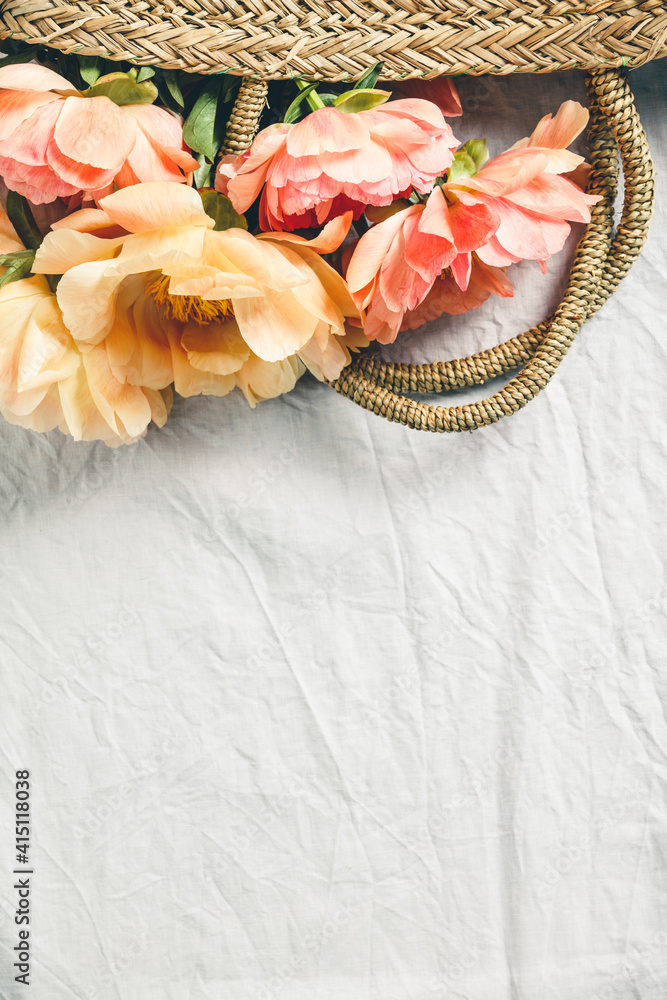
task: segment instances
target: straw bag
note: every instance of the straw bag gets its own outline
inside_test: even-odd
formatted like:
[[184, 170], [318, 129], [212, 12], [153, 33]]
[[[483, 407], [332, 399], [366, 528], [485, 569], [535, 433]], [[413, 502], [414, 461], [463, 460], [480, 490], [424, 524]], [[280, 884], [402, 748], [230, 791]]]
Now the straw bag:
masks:
[[[523, 408], [547, 384], [585, 321], [602, 306], [634, 263], [647, 236], [654, 195], [654, 176], [650, 153], [627, 80], [627, 70], [667, 54], [667, 7], [659, 0], [583, 0], [337, 0], [248, 0], [247, 5], [235, 0], [110, 0], [106, 2], [53, 0], [5, 0], [0, 6], [0, 36], [52, 46], [61, 50], [201, 73], [226, 72], [245, 77], [228, 124], [225, 145], [227, 153], [247, 149], [257, 131], [269, 80], [297, 76], [334, 81], [357, 79], [378, 60], [383, 62], [383, 79], [586, 69], [591, 116], [589, 134], [592, 167], [589, 191], [602, 196], [579, 243], [564, 298], [553, 315], [533, 329], [496, 347], [455, 361], [418, 365], [385, 363], [368, 354], [358, 356], [332, 385], [334, 389], [369, 410], [410, 427], [438, 432], [471, 430], [492, 423]], [[419, 402], [402, 394], [436, 393], [480, 384], [515, 369], [521, 369], [503, 388], [481, 402], [444, 408]], [[614, 231], [613, 207], [619, 181], [619, 152], [624, 174], [624, 202], [621, 220]]]

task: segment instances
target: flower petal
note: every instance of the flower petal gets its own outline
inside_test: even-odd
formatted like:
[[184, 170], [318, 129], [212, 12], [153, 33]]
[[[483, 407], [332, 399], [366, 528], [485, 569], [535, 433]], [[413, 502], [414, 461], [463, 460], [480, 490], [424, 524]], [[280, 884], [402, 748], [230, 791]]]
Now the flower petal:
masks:
[[24, 63], [7, 66], [0, 66], [0, 88], [5, 88], [13, 90], [38, 91], [61, 90], [70, 91], [74, 89], [68, 80], [48, 68], [36, 63]]
[[36, 110], [45, 105], [54, 102], [61, 102], [61, 98], [51, 93], [42, 93], [38, 91], [4, 90], [0, 92], [0, 141], [11, 135], [19, 125], [31, 116]]
[[63, 314], [64, 322], [76, 340], [82, 343], [97, 344], [101, 342], [113, 326], [115, 311], [115, 295], [124, 276], [106, 274], [109, 266], [107, 260], [96, 260], [73, 267], [65, 273], [57, 287], [57, 299]]
[[229, 375], [237, 372], [250, 357], [250, 349], [242, 337], [236, 322], [230, 321], [226, 323], [211, 323], [204, 327], [191, 323], [187, 325], [181, 338], [181, 343], [188, 356], [190, 363], [197, 369], [220, 375]]
[[76, 163], [93, 167], [105, 172], [117, 172], [132, 150], [136, 137], [136, 124], [131, 116], [124, 115], [122, 110], [107, 97], [84, 98], [68, 97], [64, 102], [54, 130], [54, 138], [57, 151], [67, 159]]
[[108, 260], [112, 258], [118, 245], [123, 241], [121, 239], [109, 240], [74, 230], [64, 228], [47, 234], [36, 253], [33, 269], [34, 273], [60, 275], [72, 268], [90, 261]]
[[280, 361], [297, 352], [313, 335], [317, 321], [316, 317], [300, 304], [291, 292], [277, 292], [269, 296], [258, 298], [245, 298], [238, 301], [234, 300], [234, 312], [243, 337], [254, 353], [260, 358], [266, 361]]
[[541, 119], [529, 139], [525, 140], [529, 146], [547, 147], [555, 149], [566, 149], [587, 126], [589, 118], [589, 111], [576, 101], [568, 100], [561, 105], [555, 116], [549, 114]]
[[195, 189], [173, 182], [148, 182], [132, 187], [124, 188], [101, 199], [98, 205], [117, 223], [130, 233], [141, 233], [169, 226], [201, 226], [212, 230], [214, 221], [205, 213], [200, 196]]
[[249, 404], [253, 407], [259, 402], [276, 397], [291, 390], [306, 369], [298, 357], [291, 357], [281, 361], [269, 363], [251, 354], [250, 358], [236, 375], [236, 383], [244, 394]]
[[366, 145], [369, 139], [369, 132], [363, 120], [363, 112], [356, 114], [347, 114], [332, 107], [326, 107], [312, 112], [301, 121], [293, 126], [287, 135], [286, 149], [289, 155], [296, 158], [324, 153], [337, 153], [360, 149]]

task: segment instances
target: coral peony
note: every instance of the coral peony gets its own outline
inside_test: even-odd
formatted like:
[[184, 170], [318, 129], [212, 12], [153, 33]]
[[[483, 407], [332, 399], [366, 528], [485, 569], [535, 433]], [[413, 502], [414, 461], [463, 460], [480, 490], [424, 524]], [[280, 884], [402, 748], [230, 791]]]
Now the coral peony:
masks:
[[513, 288], [503, 269], [486, 264], [478, 258], [476, 254], [471, 254], [470, 273], [463, 289], [456, 279], [451, 267], [438, 276], [422, 302], [413, 310], [408, 311], [404, 317], [401, 330], [416, 329], [425, 323], [439, 318], [444, 313], [457, 315], [479, 307], [493, 294], [504, 297], [513, 297]]
[[217, 169], [216, 188], [229, 196], [237, 211], [245, 212], [262, 192], [260, 207], [260, 227], [265, 230], [290, 230], [320, 226], [328, 220], [349, 210], [358, 218], [368, 205], [384, 206], [413, 190], [425, 193], [431, 190], [436, 179], [450, 166], [457, 143], [439, 108], [424, 99], [395, 100], [359, 113], [346, 113], [334, 107], [328, 107], [312, 112], [299, 123], [270, 126], [259, 134], [248, 151], [233, 159], [227, 158]]
[[[113, 190], [113, 185], [122, 187], [142, 181], [185, 181], [198, 164], [184, 147], [181, 123], [170, 112], [147, 103], [125, 103], [120, 107], [107, 96], [87, 96], [75, 90], [65, 78], [41, 65], [24, 64], [0, 67], [0, 172], [8, 188], [22, 194], [36, 205], [83, 193], [96, 199]], [[124, 84], [131, 97], [133, 81], [122, 73], [116, 83]], [[113, 95], [113, 79], [105, 85]]]
[[[47, 431], [57, 427], [77, 440], [101, 440], [113, 446], [131, 442], [144, 434], [151, 419], [161, 426], [166, 422], [171, 392], [160, 392], [122, 384], [111, 373], [105, 348], [101, 345], [84, 354], [79, 350], [64, 323], [55, 297], [44, 278], [36, 276], [9, 283], [0, 289], [0, 412], [9, 422], [39, 431]], [[23, 249], [3, 212], [0, 216], [0, 250], [5, 253]]]
[[587, 223], [590, 219], [590, 207], [600, 198], [585, 194], [577, 184], [562, 175], [573, 170], [583, 163], [583, 159], [566, 148], [583, 130], [588, 120], [588, 111], [576, 102], [568, 101], [562, 105], [555, 117], [549, 115], [542, 119], [530, 138], [523, 140], [506, 152], [488, 161], [474, 176], [453, 181], [443, 185], [448, 199], [458, 199], [468, 205], [485, 205], [498, 213], [500, 221], [497, 231], [485, 247], [478, 249], [479, 258], [490, 265], [505, 266], [525, 258], [539, 261], [543, 270], [547, 259], [562, 248], [571, 229], [569, 222]]
[[94, 345], [104, 343], [114, 375], [123, 382], [160, 389], [172, 382], [184, 397], [201, 393], [224, 395], [237, 385], [251, 404], [290, 390], [307, 366], [320, 378], [335, 378], [350, 358], [348, 348], [357, 346], [360, 331], [346, 331], [347, 320], [359, 320], [359, 313], [342, 278], [314, 251], [333, 249], [344, 238], [351, 218], [337, 220], [311, 243], [292, 235], [268, 234], [258, 239], [239, 227], [216, 232], [197, 191], [177, 184], [151, 183], [127, 188], [101, 199], [100, 209], [76, 213], [49, 233], [36, 256], [35, 269], [42, 273], [63, 273], [57, 293], [65, 322], [84, 353]]
[[406, 312], [414, 310], [423, 301], [438, 277], [445, 269], [451, 268], [463, 288], [467, 282], [469, 253], [485, 243], [497, 228], [498, 220], [494, 211], [483, 205], [448, 204], [440, 188], [436, 186], [425, 204], [410, 205], [371, 228], [361, 239], [354, 250], [347, 269], [346, 277], [357, 306], [367, 311], [364, 333], [382, 343], [393, 342], [401, 328]]

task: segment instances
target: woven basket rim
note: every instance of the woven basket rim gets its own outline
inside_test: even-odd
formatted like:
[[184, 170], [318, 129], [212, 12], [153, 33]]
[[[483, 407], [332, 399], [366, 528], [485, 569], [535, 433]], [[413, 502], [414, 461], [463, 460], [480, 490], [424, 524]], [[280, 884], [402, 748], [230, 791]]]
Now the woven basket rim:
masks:
[[392, 0], [246, 0], [246, 5], [235, 0], [70, 0], [4, 0], [0, 5], [0, 35], [65, 51], [200, 73], [222, 72], [267, 79], [282, 79], [297, 76], [333, 81], [359, 78], [368, 67], [381, 60], [385, 79], [467, 74], [474, 75], [622, 67], [634, 68], [667, 54], [667, 6], [660, 0]]

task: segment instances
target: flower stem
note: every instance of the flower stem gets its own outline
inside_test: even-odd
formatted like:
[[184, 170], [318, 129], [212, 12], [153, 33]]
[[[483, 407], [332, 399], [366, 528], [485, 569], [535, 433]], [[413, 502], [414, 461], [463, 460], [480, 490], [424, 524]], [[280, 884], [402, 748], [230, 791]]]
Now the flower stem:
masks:
[[[312, 110], [318, 110], [325, 107], [324, 103], [317, 94], [317, 93], [314, 89], [306, 98], [306, 102]], [[295, 82], [299, 90], [304, 91], [310, 84], [302, 80], [296, 79]]]

